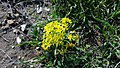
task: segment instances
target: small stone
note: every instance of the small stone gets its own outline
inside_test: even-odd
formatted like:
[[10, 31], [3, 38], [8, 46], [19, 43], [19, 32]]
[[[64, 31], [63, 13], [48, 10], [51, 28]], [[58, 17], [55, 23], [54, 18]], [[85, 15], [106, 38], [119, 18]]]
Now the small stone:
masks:
[[46, 11], [50, 11], [50, 8], [45, 7], [44, 10]]
[[17, 43], [20, 44], [21, 42], [21, 40], [19, 36], [16, 38]]
[[14, 68], [17, 68], [17, 66], [14, 66]]
[[3, 30], [3, 34], [6, 34], [7, 33], [6, 29], [4, 32]]
[[21, 24], [21, 30], [24, 31], [26, 27], [27, 24], [23, 24], [22, 26]]
[[7, 20], [8, 24], [13, 24], [15, 22], [12, 20]]
[[9, 25], [7, 23], [7, 25], [0, 27], [3, 29], [9, 29]]
[[12, 31], [15, 33], [18, 31], [15, 29]]
[[20, 15], [18, 13], [14, 15], [17, 17]]
[[16, 48], [14, 47], [16, 46], [12, 46], [12, 49]]
[[18, 56], [18, 59], [21, 59], [21, 56]]
[[40, 48], [41, 47], [36, 47], [36, 50], [39, 50]]
[[24, 59], [24, 57], [20, 58], [23, 59]]
[[43, 10], [43, 8], [41, 6], [40, 8], [38, 4], [36, 9], [37, 13], [41, 13]]

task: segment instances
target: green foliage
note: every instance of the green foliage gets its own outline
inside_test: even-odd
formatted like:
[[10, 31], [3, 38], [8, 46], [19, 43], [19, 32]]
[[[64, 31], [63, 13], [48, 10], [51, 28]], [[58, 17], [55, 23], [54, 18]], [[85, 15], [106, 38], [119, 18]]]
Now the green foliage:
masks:
[[[30, 36], [31, 35], [33, 39], [28, 44], [35, 46], [39, 46], [43, 48], [42, 55], [41, 55], [35, 59], [37, 59], [40, 61], [39, 62], [44, 64], [44, 67], [51, 68], [75, 68], [79, 67], [84, 68], [107, 68], [120, 67], [119, 65], [120, 55], [120, 1], [118, 0], [52, 0], [53, 5], [52, 10], [54, 11], [51, 11], [50, 18], [51, 19], [47, 20], [51, 22], [45, 25], [44, 26], [39, 23], [36, 23], [35, 26], [32, 27], [32, 32], [30, 32]], [[69, 18], [71, 19], [73, 23], [71, 25], [67, 25], [68, 29], [64, 31], [62, 28], [61, 30], [57, 29], [58, 28], [62, 26], [59, 25], [62, 25], [60, 21], [60, 18]], [[78, 39], [78, 43], [71, 41], [67, 38], [69, 34], [69, 31], [74, 31], [79, 34]], [[64, 32], [62, 38], [65, 38], [63, 39], [62, 40], [63, 44], [60, 44], [59, 42], [59, 46], [56, 46], [61, 39], [59, 38], [60, 36], [58, 35], [62, 33], [60, 32]], [[75, 46], [74, 47], [70, 47], [66, 49], [66, 43], [71, 43], [71, 42], [75, 44]], [[44, 28], [44, 32], [43, 30], [40, 31], [39, 27], [40, 28]], [[56, 26], [55, 24], [55, 21], [52, 20], [57, 20]], [[43, 42], [41, 41], [46, 41], [47, 38], [47, 42]], [[42, 32], [42, 34], [40, 34], [38, 33]], [[42, 45], [45, 44], [45, 46]], [[52, 27], [51, 25], [52, 22]], [[56, 27], [56, 29], [54, 28], [55, 27]], [[56, 35], [58, 36], [53, 36]], [[53, 31], [52, 29], [53, 27]], [[58, 30], [58, 34], [57, 32]], [[51, 40], [52, 38], [52, 42]]]
[[[119, 62], [120, 56], [120, 47], [119, 49], [120, 43], [120, 33], [119, 35], [120, 29], [120, 1], [118, 0], [52, 0], [52, 1], [56, 8], [54, 12], [59, 16], [62, 17], [68, 17], [74, 21], [76, 23], [74, 24], [73, 25], [73, 30], [77, 30], [79, 33], [79, 43], [77, 47], [76, 45], [74, 52], [77, 52], [73, 55], [79, 58], [74, 58], [75, 60], [72, 61], [70, 65], [72, 66], [76, 66], [78, 65], [73, 65], [71, 64], [75, 64], [76, 61], [78, 62], [76, 64], [77, 64], [82, 67], [87, 68], [107, 67], [114, 67]], [[73, 58], [71, 55], [66, 57], [70, 58], [68, 57]], [[76, 54], [80, 54], [80, 55], [76, 55]], [[69, 66], [69, 62], [68, 65], [66, 66]], [[80, 56], [81, 54], [83, 56]]]
[[[71, 31], [69, 30], [70, 26], [72, 23], [72, 21], [68, 18], [62, 18], [60, 21], [56, 20], [57, 21], [53, 21], [49, 23], [44, 26], [44, 30], [43, 33], [44, 31], [43, 39], [41, 47], [44, 49], [43, 56], [45, 56], [45, 61], [46, 59], [45, 64], [45, 66], [50, 67], [65, 67], [63, 66], [67, 67], [67, 64], [65, 63], [68, 63], [72, 61], [73, 60], [75, 59], [70, 57], [69, 58], [71, 59], [68, 59], [68, 55], [70, 55], [67, 53], [71, 53], [71, 50], [75, 48], [73, 47], [76, 46], [78, 38], [78, 36], [79, 35], [75, 34], [75, 31]], [[75, 57], [74, 53], [73, 56], [74, 57]], [[41, 61], [43, 61], [42, 59]]]
[[41, 21], [37, 20], [31, 27], [30, 29], [31, 29], [28, 33], [28, 37], [22, 40], [25, 40], [21, 42], [22, 43], [17, 45], [22, 46], [28, 45], [36, 47], [36, 46], [40, 46], [42, 41], [43, 29], [43, 28], [46, 23], [46, 21]]

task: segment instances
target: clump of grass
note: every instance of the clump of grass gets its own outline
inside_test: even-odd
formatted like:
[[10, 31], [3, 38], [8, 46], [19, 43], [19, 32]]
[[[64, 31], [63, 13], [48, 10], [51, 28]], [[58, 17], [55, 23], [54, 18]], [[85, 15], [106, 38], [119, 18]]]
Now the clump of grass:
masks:
[[[79, 45], [75, 48], [79, 50], [74, 50], [77, 52], [81, 55], [83, 56], [79, 57], [81, 56], [78, 57], [81, 58], [83, 59], [79, 59], [80, 60], [79, 62], [81, 67], [101, 67], [114, 67], [118, 62], [119, 64], [119, 46], [120, 42], [119, 37], [120, 39], [120, 34], [117, 32], [120, 32], [119, 23], [118, 25], [120, 18], [120, 1], [118, 0], [112, 1], [114, 0], [65, 0], [52, 0], [52, 1], [56, 8], [55, 12], [58, 16], [63, 17], [65, 16], [70, 18], [75, 22], [73, 25], [73, 30], [77, 30], [79, 33]], [[78, 60], [78, 59], [74, 59], [76, 60], [74, 62]], [[112, 59], [115, 58], [116, 60]], [[82, 52], [84, 53], [79, 53]], [[116, 48], [117, 46], [117, 50]], [[79, 56], [75, 56], [77, 57]]]

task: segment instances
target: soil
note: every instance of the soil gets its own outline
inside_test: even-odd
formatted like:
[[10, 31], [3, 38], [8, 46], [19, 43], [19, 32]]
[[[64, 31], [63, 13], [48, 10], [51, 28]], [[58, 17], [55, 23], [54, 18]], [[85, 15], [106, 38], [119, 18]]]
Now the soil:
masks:
[[[12, 31], [15, 29], [16, 29], [20, 31], [21, 31], [20, 29], [20, 25], [27, 23], [28, 24], [34, 24], [29, 22], [31, 21], [32, 22], [36, 21], [35, 20], [34, 18], [32, 19], [31, 20], [32, 16], [28, 16], [30, 17], [30, 19], [24, 20], [21, 19], [23, 19], [22, 15], [20, 13], [18, 17], [14, 18], [10, 18], [10, 15], [5, 13], [7, 12], [5, 11], [7, 8], [7, 7], [1, 4], [0, 5], [0, 23], [1, 21], [0, 26], [0, 68], [30, 68], [30, 67], [31, 66], [26, 65], [22, 63], [21, 62], [21, 61], [26, 60], [30, 60], [35, 57], [37, 53], [35, 48], [29, 48], [25, 47], [27, 48], [22, 48], [19, 46], [17, 46], [16, 38], [20, 35], [22, 34], [19, 33], [17, 34]], [[40, 19], [43, 20], [45, 19], [44, 14], [48, 14], [48, 12], [44, 11], [41, 12], [43, 13], [39, 13], [37, 14], [42, 15], [44, 16], [40, 16]], [[40, 66], [38, 65], [32, 65], [31, 68], [40, 68]], [[14, 23], [12, 23], [12, 25], [8, 23], [4, 22], [10, 20], [14, 21]], [[43, 1], [48, 3], [49, 4], [50, 4], [49, 1], [43, 0]], [[26, 7], [28, 8], [33, 10], [34, 9], [30, 7]], [[15, 13], [13, 12], [14, 15], [16, 13], [17, 15], [16, 11]], [[48, 18], [48, 15], [45, 17]], [[23, 22], [19, 21], [20, 19]], [[4, 3], [6, 3], [5, 1]], [[48, 4], [47, 6], [49, 6]], [[28, 28], [29, 30], [29, 27]]]
[[16, 46], [16, 41], [15, 37], [16, 37], [14, 33], [12, 32], [8, 32], [8, 33], [3, 35], [3, 37], [7, 39], [8, 40], [10, 41], [8, 42], [7, 42], [2, 38], [0, 38], [0, 68], [13, 68], [17, 67], [18, 68], [22, 68], [23, 66], [20, 61], [21, 59], [28, 60], [34, 57], [35, 56], [30, 56], [35, 54], [33, 53], [35, 52], [33, 48], [32, 50], [25, 48], [24, 50], [18, 46]]

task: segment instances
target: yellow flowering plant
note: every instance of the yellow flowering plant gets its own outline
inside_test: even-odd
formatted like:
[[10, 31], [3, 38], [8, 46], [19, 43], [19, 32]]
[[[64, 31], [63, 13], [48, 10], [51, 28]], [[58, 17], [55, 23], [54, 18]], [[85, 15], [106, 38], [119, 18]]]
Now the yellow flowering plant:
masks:
[[41, 47], [45, 50], [50, 50], [52, 46], [53, 47], [57, 47], [57, 52], [61, 53], [59, 54], [64, 54], [67, 50], [67, 48], [72, 47], [74, 47], [75, 46], [77, 42], [78, 36], [79, 35], [75, 34], [75, 31], [69, 31], [70, 26], [72, 23], [72, 21], [68, 18], [62, 18], [59, 22], [58, 20], [54, 21], [53, 21], [49, 23], [45, 25], [47, 26], [44, 26], [44, 32], [43, 30], [44, 34], [43, 37], [42, 46]]

